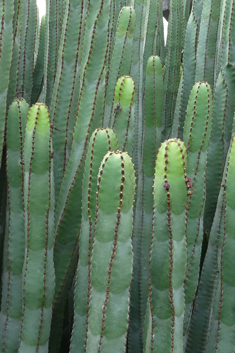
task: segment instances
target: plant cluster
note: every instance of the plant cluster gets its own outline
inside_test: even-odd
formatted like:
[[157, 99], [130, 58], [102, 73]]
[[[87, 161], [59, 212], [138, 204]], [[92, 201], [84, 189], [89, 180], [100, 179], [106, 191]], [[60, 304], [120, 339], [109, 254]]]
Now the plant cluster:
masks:
[[235, 105], [235, 0], [171, 0], [167, 44], [164, 44], [162, 0], [46, 0], [46, 16], [39, 22], [36, 0], [0, 0], [0, 141], [1, 145], [0, 198], [0, 353], [235, 353], [235, 149], [233, 128]]

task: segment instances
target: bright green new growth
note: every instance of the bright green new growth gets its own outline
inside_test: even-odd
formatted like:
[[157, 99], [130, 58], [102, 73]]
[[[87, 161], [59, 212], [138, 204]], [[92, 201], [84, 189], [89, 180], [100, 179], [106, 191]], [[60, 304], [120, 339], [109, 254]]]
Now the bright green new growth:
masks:
[[105, 155], [101, 163], [98, 176], [95, 220], [94, 229], [94, 236], [91, 257], [89, 263], [88, 290], [88, 313], [85, 346], [85, 352], [99, 351], [100, 352], [123, 352], [126, 344], [129, 315], [130, 284], [131, 280], [133, 263], [132, 242], [133, 212], [133, 206], [135, 187], [135, 180], [133, 164], [128, 154], [117, 151], [117, 152], [110, 152]]
[[155, 175], [153, 193], [154, 191], [154, 203], [153, 228], [150, 257], [149, 297], [151, 316], [151, 323], [150, 327], [151, 333], [147, 338], [151, 340], [151, 344], [147, 341], [147, 346], [152, 346], [151, 352], [171, 352], [178, 353], [183, 352], [183, 327], [185, 303], [184, 300], [184, 283], [187, 260], [187, 255], [185, 231], [185, 226], [187, 207], [186, 156], [186, 149], [184, 145], [180, 140], [174, 139], [170, 139], [163, 143], [159, 149], [156, 161]]
[[133, 40], [134, 31], [136, 22], [136, 18], [135, 11], [133, 7], [129, 6], [130, 7], [123, 7], [121, 11], [118, 19], [117, 28], [114, 47], [109, 70], [108, 75], [108, 81], [106, 90], [105, 105], [103, 124], [105, 126], [111, 126], [110, 122], [113, 105], [113, 103], [115, 107], [116, 102], [113, 102], [114, 92], [116, 83], [119, 77], [123, 75], [127, 75], [130, 73], [131, 59]]
[[36, 104], [29, 110], [25, 134], [24, 157], [25, 176], [24, 181], [25, 221], [25, 255], [23, 271], [23, 307], [19, 348], [19, 353], [40, 351], [47, 352], [49, 339], [55, 281], [53, 257], [54, 229], [54, 192], [53, 169], [53, 155], [51, 139], [51, 129], [48, 110], [44, 104]]
[[117, 136], [118, 141], [120, 150], [125, 151], [132, 155], [133, 147], [134, 123], [134, 115], [135, 93], [135, 86], [134, 82], [132, 78], [128, 76], [124, 76], [119, 78], [116, 84], [114, 98], [114, 106], [113, 113], [111, 119], [110, 125], [114, 130]]

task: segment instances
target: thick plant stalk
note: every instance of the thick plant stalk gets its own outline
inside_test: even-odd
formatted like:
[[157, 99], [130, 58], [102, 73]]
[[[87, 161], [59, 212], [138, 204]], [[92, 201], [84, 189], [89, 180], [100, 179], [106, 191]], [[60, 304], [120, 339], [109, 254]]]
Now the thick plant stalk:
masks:
[[215, 73], [214, 78], [216, 83], [217, 78], [220, 71], [221, 67], [225, 67], [228, 63], [232, 63], [234, 61], [233, 57], [232, 44], [233, 40], [232, 39], [232, 28], [234, 8], [234, 0], [227, 0], [225, 1], [221, 1], [220, 14], [220, 19], [218, 28], [217, 43], [216, 61], [215, 68]]
[[[91, 258], [89, 264], [88, 295], [88, 312], [85, 347], [84, 352], [124, 352], [126, 343], [129, 316], [130, 284], [131, 280], [133, 263], [132, 242], [133, 214], [133, 206], [135, 187], [135, 180], [133, 164], [128, 154], [117, 151], [116, 153], [110, 152], [106, 154], [101, 164], [98, 177], [95, 221], [94, 230], [94, 238]], [[103, 226], [104, 220], [107, 227]], [[109, 197], [112, 192], [112, 198]]]
[[234, 42], [234, 35], [235, 17], [234, 15], [235, 1], [228, 0], [224, 6], [222, 32], [220, 35], [221, 38], [220, 61], [216, 64], [221, 65], [219, 69], [214, 92], [214, 104], [213, 123], [210, 143], [209, 148], [208, 165], [207, 172], [206, 191], [208, 196], [206, 200], [204, 218], [205, 230], [210, 231], [214, 215], [225, 163], [227, 152], [230, 144], [235, 106], [234, 96], [235, 92], [235, 72], [234, 68], [235, 62], [235, 56], [230, 43]]
[[[82, 194], [82, 182], [85, 159], [84, 158], [79, 166], [79, 172], [75, 177], [72, 190], [70, 190], [70, 195], [66, 207], [66, 213], [64, 216], [56, 233], [56, 241], [54, 247], [54, 258], [56, 277], [56, 284], [53, 310], [52, 333], [50, 340], [50, 350], [54, 349], [57, 353], [60, 337], [58, 334], [62, 328], [64, 306], [66, 303], [68, 293], [72, 283], [77, 262], [78, 246], [79, 232], [81, 221], [81, 210], [82, 202], [81, 198], [77, 196]], [[105, 85], [104, 84], [104, 79], [102, 79], [97, 92], [97, 102], [94, 114], [94, 119], [90, 130], [94, 130], [97, 126], [101, 126], [102, 116], [103, 116], [104, 94]], [[60, 260], [63, 255], [63, 261]]]
[[66, 163], [66, 152], [68, 120], [70, 116], [71, 104], [73, 97], [75, 80], [77, 73], [78, 59], [79, 51], [81, 51], [81, 35], [82, 17], [84, 2], [75, 0], [68, 3], [66, 9], [66, 15], [64, 19], [61, 40], [59, 50], [58, 64], [57, 68], [50, 109], [53, 124], [57, 127], [53, 132], [54, 161], [57, 172], [55, 176], [55, 186], [56, 200], [58, 197], [60, 186]]
[[185, 30], [183, 26], [184, 21], [183, 14], [183, 4], [181, 0], [170, 0], [170, 13], [168, 29], [168, 34], [166, 48], [167, 52], [164, 71], [164, 82], [163, 121], [164, 127], [163, 131], [162, 140], [166, 139], [169, 137], [171, 130], [171, 125], [173, 120], [176, 101], [177, 94], [180, 81], [181, 51], [182, 53], [184, 38], [184, 34]]
[[35, 44], [37, 25], [37, 9], [36, 0], [23, 0], [21, 13], [20, 30], [20, 46], [17, 76], [17, 89], [18, 95], [23, 97], [31, 105], [31, 100], [33, 79], [34, 57]]
[[186, 158], [186, 150], [184, 145], [180, 140], [170, 139], [163, 143], [158, 152], [156, 163], [154, 186], [154, 201], [153, 230], [150, 255], [149, 298], [151, 317], [151, 335], [147, 336], [151, 339], [151, 344], [147, 344], [152, 348], [147, 352], [183, 352], [183, 332], [184, 310], [185, 306], [184, 299], [184, 283], [187, 260], [187, 255], [185, 231], [185, 227], [187, 204]]
[[136, 23], [133, 44], [132, 58], [131, 73], [131, 77], [134, 79], [136, 91], [135, 108], [135, 134], [133, 150], [133, 161], [135, 166], [137, 181], [138, 181], [139, 174], [141, 169], [142, 151], [143, 119], [143, 108], [142, 104], [143, 100], [143, 93], [144, 89], [143, 84], [143, 76], [144, 78], [143, 66], [144, 54], [147, 28], [145, 24], [147, 23], [149, 12], [150, 0], [145, 1], [143, 0], [135, 0]]
[[14, 100], [17, 95], [18, 97], [17, 88], [17, 72], [18, 68], [19, 52], [19, 37], [17, 32], [13, 45], [13, 49], [11, 65], [10, 69], [9, 82], [8, 92], [7, 99], [7, 107], [11, 106], [10, 105]]
[[[81, 83], [71, 148], [57, 203], [55, 215], [55, 232], [56, 236], [54, 257], [55, 261], [55, 267], [59, 274], [56, 278], [56, 286], [54, 302], [53, 319], [53, 333], [50, 339], [50, 350], [57, 352], [60, 338], [59, 334], [61, 327], [59, 323], [63, 318], [63, 312], [62, 307], [66, 302], [67, 294], [73, 278], [73, 271], [76, 267], [76, 260], [78, 240], [81, 218], [81, 199], [76, 195], [81, 195], [83, 171], [85, 160], [86, 151], [90, 135], [94, 129], [101, 125], [103, 111], [98, 110], [104, 106], [104, 92], [103, 88], [105, 63], [107, 52], [108, 42], [104, 40], [108, 35], [108, 29], [110, 9], [110, 0], [100, 0], [100, 2], [93, 2], [89, 4], [85, 29], [81, 62]], [[64, 257], [64, 262], [61, 262], [61, 252]], [[100, 93], [103, 97], [101, 100]], [[67, 226], [69, 223], [69, 230]]]
[[147, 62], [150, 56], [154, 55], [160, 57], [163, 66], [164, 65], [165, 59], [164, 33], [163, 23], [162, 8], [162, 0], [151, 0], [150, 2], [148, 19], [146, 39], [145, 49], [144, 56], [144, 64], [143, 69], [146, 73]]
[[18, 0], [19, 1], [14, 1], [14, 8], [13, 29], [13, 50], [12, 54], [10, 70], [9, 83], [7, 97], [7, 107], [9, 108], [10, 104], [14, 101], [15, 97], [18, 96], [17, 89], [17, 85], [18, 73], [17, 73], [19, 61], [20, 43], [20, 13], [22, 5], [22, 1]]
[[143, 207], [142, 196], [143, 190], [142, 177], [142, 163], [143, 143], [142, 139], [143, 135], [143, 95], [144, 91], [143, 82], [144, 73], [143, 71], [144, 53], [147, 29], [146, 24], [148, 20], [150, 0], [135, 0], [136, 24], [133, 43], [132, 59], [131, 72], [131, 76], [134, 80], [135, 84], [135, 125], [133, 149], [133, 162], [135, 166], [137, 188], [134, 223], [133, 237], [134, 259], [134, 266], [133, 277], [131, 285], [131, 298], [130, 323], [128, 341], [128, 349], [129, 353], [137, 353], [142, 352], [143, 347], [142, 334], [142, 325], [143, 321], [142, 304], [140, 283], [141, 265], [141, 231], [143, 223]]
[[220, 6], [221, 0], [204, 0], [201, 18], [197, 49], [195, 81], [206, 81], [210, 84], [213, 90], [214, 82], [215, 55], [216, 51], [217, 41], [218, 27], [220, 15]]
[[29, 11], [29, 5], [28, 0], [24, 0], [20, 6], [20, 13], [19, 15], [20, 17], [18, 25], [19, 28], [16, 33], [19, 37], [19, 50], [18, 54], [19, 56], [17, 62], [17, 88], [16, 90], [18, 95], [24, 96], [23, 95], [23, 83], [24, 79], [23, 75], [24, 69], [24, 56], [26, 43], [27, 33], [27, 19]]
[[42, 90], [43, 85], [44, 65], [44, 57], [45, 37], [45, 16], [43, 16], [41, 20], [40, 28], [40, 32], [39, 45], [37, 57], [36, 62], [33, 73], [33, 82], [32, 91], [31, 104], [35, 104], [38, 100], [39, 97]]
[[103, 126], [111, 126], [110, 123], [113, 106], [114, 103], [113, 100], [116, 82], [120, 76], [129, 74], [131, 65], [131, 59], [133, 40], [133, 36], [136, 22], [136, 18], [135, 11], [133, 7], [129, 6], [130, 7], [123, 7], [121, 11], [118, 19], [117, 28], [114, 46], [109, 71], [106, 93], [105, 102], [105, 108], [104, 113]]
[[129, 76], [120, 77], [116, 84], [115, 90], [114, 103], [114, 107], [111, 122], [111, 127], [115, 132], [117, 136], [119, 146], [119, 150], [126, 151], [131, 155], [133, 148], [134, 122], [134, 115], [135, 93], [135, 85], [133, 79]]
[[[65, 212], [70, 198], [72, 195], [75, 178], [82, 177], [83, 171], [81, 167], [84, 161], [85, 153], [93, 119], [94, 117], [97, 94], [100, 82], [102, 82], [102, 75], [104, 68], [104, 62], [107, 49], [107, 43], [103, 40], [106, 33], [107, 36], [108, 17], [110, 6], [109, 0], [102, 0], [98, 9], [94, 8], [89, 10], [96, 10], [96, 20], [91, 33], [90, 44], [88, 55], [88, 59], [84, 68], [83, 75], [83, 84], [81, 88], [74, 132], [71, 149], [63, 180], [62, 181], [60, 193], [57, 204], [56, 211], [56, 233], [57, 233], [65, 216]], [[88, 65], [92, 67], [95, 61], [96, 64], [95, 69], [86, 71]], [[101, 47], [99, 40], [102, 36], [102, 45]], [[95, 16], [92, 12], [91, 16]], [[92, 85], [92, 90], [91, 87], [91, 81]]]
[[117, 30], [120, 13], [122, 12], [123, 7], [131, 6], [132, 8], [134, 5], [134, 0], [114, 0], [112, 6], [112, 22], [111, 26], [113, 27], [110, 32], [111, 36], [110, 40], [112, 41], [110, 48], [111, 54], [113, 51], [114, 45], [115, 39], [116, 41], [115, 35]]
[[18, 349], [22, 311], [22, 284], [23, 274], [22, 276], [25, 248], [24, 223], [24, 211], [23, 188], [24, 181], [23, 158], [23, 146], [25, 131], [26, 121], [29, 108], [28, 104], [23, 100], [21, 101], [14, 101], [11, 105], [8, 112], [6, 136], [7, 148], [7, 181], [8, 185], [7, 189], [7, 221], [5, 233], [3, 266], [1, 307], [0, 318], [0, 351], [7, 353], [16, 353]]
[[22, 88], [23, 94], [24, 99], [31, 105], [32, 90], [33, 82], [34, 59], [35, 44], [36, 40], [37, 22], [37, 8], [35, 0], [30, 0], [28, 10], [27, 26], [28, 30], [26, 34], [25, 41], [25, 49], [23, 63], [23, 84]]
[[218, 258], [218, 281], [217, 294], [211, 308], [213, 312], [210, 327], [210, 334], [205, 352], [209, 353], [209, 352], [213, 351], [217, 353], [228, 352], [233, 352], [235, 343], [234, 334], [235, 314], [234, 316], [235, 302], [234, 297], [235, 285], [233, 273], [234, 265], [234, 212], [235, 208], [234, 199], [234, 185], [235, 147], [234, 138], [233, 138], [229, 152], [226, 168], [226, 173], [221, 192], [222, 192], [225, 205], [223, 217], [224, 217], [223, 224], [221, 231], [221, 251]]
[[[2, 156], [2, 165], [0, 171], [0, 223], [0, 275], [2, 279], [3, 256], [4, 246], [4, 238], [6, 223], [6, 213], [7, 193], [7, 188], [6, 167], [6, 152], [4, 148]], [[1, 303], [2, 289], [2, 281], [0, 281], [0, 301]]]
[[13, 48], [13, 27], [14, 5], [13, 0], [6, 1], [2, 0], [0, 3], [0, 31], [1, 35], [0, 40], [0, 75], [1, 79], [0, 92], [0, 110], [1, 114], [0, 123], [0, 164], [1, 166], [3, 143], [4, 137], [5, 121], [5, 117], [7, 106], [7, 94], [9, 83], [10, 68], [12, 56]]
[[94, 130], [91, 137], [87, 153], [83, 180], [82, 203], [82, 220], [79, 241], [79, 260], [76, 275], [75, 289], [74, 306], [74, 317], [73, 330], [71, 340], [70, 353], [75, 352], [83, 352], [86, 334], [87, 308], [88, 282], [88, 270], [92, 247], [94, 227], [96, 204], [97, 178], [100, 165], [105, 154], [109, 151], [117, 151], [117, 140], [113, 131], [108, 128]]
[[193, 86], [195, 82], [196, 60], [197, 41], [199, 30], [199, 23], [197, 18], [196, 7], [197, 2], [194, 1], [189, 19], [187, 23], [185, 34], [184, 49], [183, 55], [182, 72], [179, 86], [174, 114], [174, 119], [172, 123], [171, 132], [171, 136], [182, 139], [183, 137], [183, 128], [186, 114], [186, 110], [190, 93]]
[[185, 306], [184, 329], [184, 336], [187, 337], [187, 333], [193, 308], [194, 301], [198, 284], [200, 268], [201, 251], [203, 236], [203, 216], [205, 197], [206, 168], [212, 120], [212, 94], [211, 89], [208, 83], [199, 82], [194, 85], [189, 98], [185, 122], [183, 139], [187, 150], [187, 165], [186, 172], [189, 179], [187, 184], [189, 192], [188, 201], [187, 218], [185, 227], [187, 236], [187, 270], [185, 280]]
[[189, 0], [184, 0], [184, 13], [185, 23], [187, 23], [190, 15], [192, 5], [193, 1]]
[[[100, 7], [97, 8], [97, 3], [94, 8], [90, 8], [93, 26], [87, 29], [87, 32], [84, 36], [84, 42], [88, 48], [84, 48], [82, 71], [82, 86], [81, 86], [73, 137], [71, 148], [71, 150], [62, 183], [56, 211], [56, 230], [58, 227], [64, 212], [64, 208], [70, 192], [74, 177], [78, 173], [79, 165], [84, 157], [84, 151], [86, 147], [90, 131], [90, 124], [92, 123], [96, 101], [96, 96], [97, 92], [104, 68], [104, 63], [107, 51], [107, 43], [104, 39], [107, 34], [110, 5], [110, 0], [100, 0]], [[93, 67], [93, 70], [87, 70], [88, 65]], [[91, 19], [88, 20], [87, 28], [90, 23]], [[99, 43], [102, 36], [102, 45]], [[92, 81], [92, 88], [91, 90], [90, 83]], [[93, 21], [93, 17], [95, 17], [95, 24]], [[94, 69], [94, 60], [96, 64]], [[87, 43], [89, 38], [89, 44]]]
[[67, 2], [63, 0], [59, 0], [59, 5], [58, 3], [59, 11], [59, 25], [62, 30], [62, 28], [63, 21], [65, 14], [66, 16], [66, 6]]
[[144, 135], [143, 168], [143, 180], [144, 186], [143, 203], [144, 207], [143, 220], [142, 241], [141, 245], [142, 249], [142, 270], [141, 278], [142, 282], [141, 285], [143, 313], [145, 313], [148, 294], [149, 264], [149, 257], [152, 229], [153, 192], [152, 187], [153, 187], [155, 164], [157, 152], [161, 142], [162, 122], [163, 100], [163, 87], [162, 66], [160, 58], [156, 56], [152, 56], [148, 59], [146, 73], [146, 81], [144, 105]]
[[53, 257], [54, 229], [54, 192], [53, 169], [53, 155], [51, 141], [51, 129], [48, 110], [44, 104], [36, 104], [29, 111], [25, 135], [24, 154], [25, 171], [24, 186], [25, 214], [25, 258], [23, 270], [23, 297], [22, 316], [19, 349], [18, 353], [39, 351], [44, 352], [48, 352], [48, 346], [52, 312], [52, 304], [54, 292], [55, 280]]
[[[46, 99], [45, 100], [46, 106], [50, 107], [51, 100], [55, 78], [57, 66], [57, 59], [59, 43], [60, 40], [59, 35], [59, 13], [57, 3], [59, 2], [56, 0], [46, 0], [46, 5], [45, 40], [45, 51], [44, 64], [45, 62], [44, 69], [44, 86]], [[65, 0], [66, 6], [69, 2], [69, 0]]]
[[[226, 228], [226, 194], [224, 188], [226, 184], [226, 173], [227, 173], [229, 157], [232, 150], [230, 148], [227, 158], [226, 166], [223, 177], [217, 204], [215, 215], [211, 229], [208, 247], [202, 270], [200, 281], [193, 314], [190, 325], [188, 338], [186, 348], [186, 353], [192, 352], [192, 348], [197, 353], [204, 351], [208, 353], [211, 352], [216, 352], [215, 346], [218, 338], [217, 333], [219, 332], [220, 326], [218, 319], [218, 315], [221, 315], [221, 306], [222, 302], [219, 303], [221, 296], [221, 291], [223, 284], [223, 274], [221, 271], [221, 267], [223, 258], [224, 244]], [[233, 138], [231, 145], [234, 151], [234, 140]]]
[[14, 9], [13, 26], [13, 30], [14, 34], [16, 33], [19, 22], [20, 13], [21, 9], [22, 1], [20, 0], [14, 0]]

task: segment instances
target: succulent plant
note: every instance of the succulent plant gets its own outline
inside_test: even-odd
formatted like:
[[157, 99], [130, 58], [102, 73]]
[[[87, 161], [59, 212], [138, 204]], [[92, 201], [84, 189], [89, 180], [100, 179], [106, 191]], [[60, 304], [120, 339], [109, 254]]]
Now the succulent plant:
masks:
[[233, 192], [234, 188], [235, 32], [235, 0], [169, 0], [167, 6], [169, 13], [168, 39], [164, 45], [163, 11], [167, 2], [159, 0], [46, 0], [46, 16], [39, 22], [36, 0], [0, 0], [0, 141], [1, 145], [0, 200], [0, 353], [46, 352], [51, 353], [100, 352], [131, 353], [235, 353], [234, 323], [235, 319], [233, 238], [235, 233]]

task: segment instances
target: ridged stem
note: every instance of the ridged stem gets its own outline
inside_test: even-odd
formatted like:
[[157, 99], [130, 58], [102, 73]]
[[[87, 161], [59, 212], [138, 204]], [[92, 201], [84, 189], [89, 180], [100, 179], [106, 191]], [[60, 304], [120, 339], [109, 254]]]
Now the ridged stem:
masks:
[[133, 148], [134, 122], [134, 116], [135, 94], [135, 85], [133, 79], [129, 76], [120, 77], [116, 84], [115, 91], [114, 103], [114, 107], [111, 122], [111, 126], [114, 130], [117, 136], [119, 146], [119, 150], [126, 151], [131, 155]]
[[18, 353], [33, 352], [47, 352], [49, 340], [52, 311], [52, 304], [54, 292], [55, 278], [53, 256], [54, 230], [54, 192], [53, 169], [53, 154], [51, 142], [51, 129], [47, 107], [42, 104], [35, 104], [29, 111], [26, 128], [24, 150], [25, 175], [24, 182], [25, 218], [25, 258], [23, 270], [23, 295], [22, 316], [19, 349]]
[[183, 57], [182, 68], [182, 72], [177, 96], [174, 114], [174, 119], [172, 123], [171, 132], [171, 136], [178, 138], [183, 138], [183, 129], [187, 106], [190, 93], [193, 86], [195, 82], [196, 58], [197, 45], [197, 41], [199, 29], [199, 25], [196, 16], [196, 11], [195, 7], [197, 2], [193, 2], [191, 13], [186, 27], [184, 45]]
[[151, 0], [150, 2], [147, 29], [145, 48], [144, 57], [144, 64], [143, 69], [146, 73], [147, 62], [150, 56], [154, 55], [160, 57], [163, 66], [164, 65], [165, 59], [164, 33], [163, 21], [162, 10], [162, 0]]
[[23, 268], [25, 248], [24, 223], [24, 215], [23, 184], [24, 184], [23, 149], [26, 121], [29, 108], [28, 104], [24, 101], [14, 101], [11, 105], [8, 111], [7, 122], [7, 132], [6, 136], [7, 142], [7, 181], [8, 185], [7, 190], [7, 221], [5, 233], [3, 266], [1, 307], [0, 318], [0, 351], [4, 353], [16, 353], [18, 349], [23, 300], [22, 295], [22, 290]]
[[164, 75], [164, 101], [163, 105], [164, 109], [163, 114], [163, 120], [164, 128], [162, 138], [162, 140], [166, 139], [169, 137], [171, 130], [171, 125], [173, 120], [176, 101], [177, 94], [180, 81], [180, 76], [181, 54], [183, 48], [184, 36], [184, 29], [183, 4], [181, 0], [170, 0], [170, 12], [168, 30], [168, 34], [166, 48], [167, 52], [165, 64]]
[[163, 100], [163, 87], [162, 66], [160, 58], [156, 56], [152, 56], [148, 59], [146, 73], [146, 82], [144, 102], [144, 135], [143, 168], [143, 182], [144, 186], [143, 201], [143, 219], [142, 240], [141, 244], [142, 250], [142, 269], [141, 280], [142, 302], [143, 312], [145, 316], [148, 294], [149, 264], [149, 256], [152, 231], [153, 190], [152, 189], [153, 185], [156, 156], [161, 143], [162, 122]]
[[[59, 16], [57, 4], [58, 0], [46, 0], [46, 12], [45, 35], [45, 43], [44, 64], [45, 62], [44, 69], [44, 82], [45, 96], [46, 96], [45, 100], [46, 106], [50, 107], [51, 100], [55, 78], [57, 68], [58, 50], [60, 38], [58, 38], [59, 33], [58, 29], [59, 23]], [[65, 2], [68, 3], [68, 0]]]
[[7, 94], [9, 83], [10, 68], [11, 64], [13, 48], [13, 25], [14, 7], [13, 0], [2, 0], [0, 4], [0, 9], [1, 13], [0, 20], [0, 37], [1, 35], [0, 44], [0, 75], [1, 79], [0, 92], [0, 109], [1, 113], [0, 124], [0, 164], [1, 164], [5, 124], [5, 117], [7, 106]]
[[55, 176], [55, 184], [56, 200], [58, 197], [61, 181], [63, 176], [67, 159], [66, 152], [67, 154], [67, 131], [68, 121], [70, 116], [71, 106], [74, 90], [74, 83], [78, 68], [78, 56], [81, 49], [81, 34], [83, 6], [84, 1], [79, 0], [66, 2], [66, 15], [64, 19], [58, 57], [58, 62], [57, 69], [55, 73], [55, 83], [53, 89], [52, 97], [50, 106], [50, 110], [52, 121], [56, 128], [53, 132], [54, 162], [57, 172]]
[[217, 40], [219, 17], [220, 19], [220, 6], [221, 0], [204, 0], [203, 5], [199, 34], [198, 39], [197, 51], [196, 64], [196, 68], [195, 81], [206, 81], [210, 84], [213, 90], [214, 80], [214, 75], [215, 59]]
[[204, 204], [206, 196], [205, 181], [206, 183], [206, 169], [208, 153], [208, 148], [210, 139], [212, 118], [212, 94], [211, 89], [208, 83], [199, 82], [194, 85], [190, 94], [184, 128], [184, 142], [187, 147], [187, 166], [186, 171], [188, 179], [187, 187], [189, 191], [188, 202], [187, 217], [185, 227], [185, 232], [187, 235], [187, 254], [188, 258], [187, 269], [185, 280], [185, 306], [184, 329], [184, 336], [187, 337], [187, 333], [193, 308], [194, 301], [198, 284], [200, 268], [201, 251], [203, 236], [203, 218]]
[[[105, 155], [100, 167], [98, 178], [97, 189], [96, 210], [93, 241], [91, 258], [89, 262], [87, 326], [85, 345], [85, 352], [97, 351], [101, 353], [108, 352], [121, 352], [125, 350], [129, 317], [130, 293], [130, 286], [133, 264], [132, 241], [133, 217], [133, 207], [135, 184], [134, 168], [130, 158], [127, 154], [118, 151], [115, 153], [111, 152]], [[103, 227], [104, 219], [107, 226]], [[110, 192], [112, 192], [112, 198], [110, 198]]]
[[206, 188], [207, 196], [205, 207], [204, 221], [206, 230], [210, 231], [214, 215], [225, 163], [227, 152], [230, 144], [235, 106], [234, 96], [235, 92], [235, 72], [234, 67], [235, 59], [231, 44], [234, 40], [235, 12], [235, 2], [228, 0], [226, 4], [225, 12], [222, 12], [223, 17], [221, 20], [223, 24], [221, 36], [220, 61], [220, 65], [214, 91], [214, 104], [213, 123], [211, 137], [211, 141], [209, 146], [209, 150], [207, 174]]
[[120, 76], [128, 75], [130, 71], [133, 40], [133, 36], [135, 27], [136, 20], [135, 11], [132, 7], [124, 7], [121, 11], [118, 20], [114, 46], [111, 59], [107, 84], [105, 102], [105, 108], [104, 113], [103, 126], [111, 126], [110, 123], [113, 106], [114, 95], [115, 87], [116, 83]]
[[150, 310], [152, 319], [151, 336], [151, 352], [171, 352], [178, 353], [183, 352], [183, 327], [185, 303], [184, 296], [184, 283], [187, 260], [187, 255], [185, 229], [187, 202], [186, 161], [186, 150], [184, 144], [179, 140], [171, 139], [164, 142], [159, 149], [156, 161], [155, 175], [153, 191], [154, 195], [153, 224], [153, 229], [150, 256], [149, 295]]
[[33, 72], [33, 82], [32, 91], [31, 104], [35, 104], [37, 102], [43, 87], [44, 64], [44, 57], [45, 37], [45, 17], [44, 15], [41, 19], [40, 30], [39, 45], [36, 62]]
[[17, 75], [17, 93], [19, 97], [24, 97], [29, 104], [31, 104], [32, 87], [33, 79], [34, 57], [35, 43], [37, 24], [37, 13], [36, 0], [23, 0], [20, 21], [20, 36], [19, 57]]
[[142, 164], [143, 142], [143, 92], [144, 94], [143, 79], [144, 75], [143, 68], [144, 53], [147, 29], [146, 23], [147, 24], [149, 13], [150, 0], [135, 0], [136, 24], [133, 43], [132, 59], [131, 72], [131, 76], [134, 80], [135, 84], [135, 125], [133, 151], [133, 162], [135, 166], [137, 188], [136, 197], [133, 235], [134, 261], [134, 266], [133, 277], [131, 287], [131, 298], [130, 321], [128, 344], [128, 349], [129, 353], [137, 353], [142, 352], [143, 348], [142, 325], [143, 321], [142, 304], [140, 285], [141, 281], [140, 277], [141, 273], [141, 232], [143, 221], [143, 204], [142, 199], [143, 187]]
[[100, 164], [105, 154], [109, 151], [117, 151], [117, 141], [114, 132], [108, 128], [102, 128], [94, 131], [91, 137], [86, 158], [83, 181], [82, 202], [82, 220], [79, 241], [79, 260], [77, 268], [75, 286], [74, 309], [74, 317], [73, 330], [71, 338], [70, 353], [84, 351], [84, 347], [86, 332], [87, 310], [88, 280], [88, 268], [92, 249], [95, 215], [96, 203], [97, 177]]

